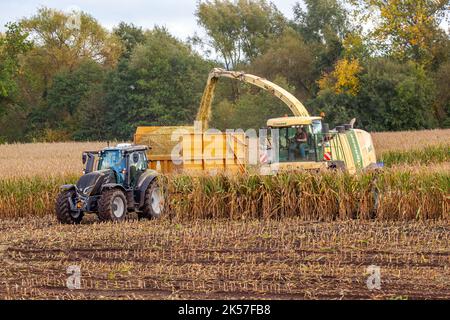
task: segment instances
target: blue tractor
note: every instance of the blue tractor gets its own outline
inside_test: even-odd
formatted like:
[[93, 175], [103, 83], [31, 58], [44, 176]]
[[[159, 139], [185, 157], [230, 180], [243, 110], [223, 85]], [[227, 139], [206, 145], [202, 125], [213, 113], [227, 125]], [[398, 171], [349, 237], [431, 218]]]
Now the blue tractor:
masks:
[[56, 202], [56, 212], [58, 221], [64, 224], [79, 224], [82, 220], [85, 213], [96, 213], [100, 221], [123, 221], [129, 212], [136, 212], [140, 218], [159, 218], [164, 208], [164, 193], [157, 180], [158, 175], [156, 171], [148, 169], [148, 161], [146, 156], [147, 146], [139, 146], [127, 144], [120, 144], [115, 147], [109, 147], [100, 151], [84, 152], [82, 158], [85, 167], [83, 175], [75, 185], [65, 185], [61, 187], [61, 191]]

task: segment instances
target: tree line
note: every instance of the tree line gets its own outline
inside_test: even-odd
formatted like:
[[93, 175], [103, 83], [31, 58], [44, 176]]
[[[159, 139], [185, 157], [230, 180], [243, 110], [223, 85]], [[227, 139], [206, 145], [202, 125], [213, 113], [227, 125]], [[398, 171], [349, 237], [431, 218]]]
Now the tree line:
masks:
[[[304, 0], [293, 7], [293, 19], [286, 18], [273, 3], [265, 0], [208, 0], [198, 2], [194, 18], [205, 33], [201, 36], [194, 34], [186, 42], [176, 38], [166, 28], [156, 26], [149, 31], [130, 23], [122, 22], [109, 32], [93, 17], [85, 12], [77, 13], [78, 24], [70, 24], [73, 14], [42, 7], [33, 16], [6, 24], [4, 33], [0, 33], [0, 142], [131, 139], [136, 127], [142, 125], [191, 125], [195, 117], [209, 70], [214, 67], [241, 70], [264, 77], [282, 86], [298, 97], [313, 114], [326, 113], [326, 121], [333, 126], [358, 118], [358, 127], [371, 131], [409, 130], [450, 127], [450, 45], [449, 33], [441, 25], [448, 26], [449, 0]], [[217, 88], [211, 125], [217, 128], [262, 128], [268, 118], [289, 114], [289, 110], [268, 93], [249, 86], [223, 79]]]

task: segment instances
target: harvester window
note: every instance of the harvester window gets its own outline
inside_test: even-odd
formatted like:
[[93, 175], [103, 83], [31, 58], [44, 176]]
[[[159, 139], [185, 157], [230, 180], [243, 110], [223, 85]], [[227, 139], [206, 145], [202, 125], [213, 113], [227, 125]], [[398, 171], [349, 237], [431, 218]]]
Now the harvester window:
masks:
[[313, 141], [312, 137], [313, 135], [311, 126], [305, 126], [300, 126], [281, 128], [279, 130], [279, 137], [280, 141], [279, 148], [279, 162], [298, 162], [315, 161], [315, 150]]
[[312, 123], [312, 130], [313, 134], [321, 134], [322, 132], [322, 121], [320, 120], [313, 120]]

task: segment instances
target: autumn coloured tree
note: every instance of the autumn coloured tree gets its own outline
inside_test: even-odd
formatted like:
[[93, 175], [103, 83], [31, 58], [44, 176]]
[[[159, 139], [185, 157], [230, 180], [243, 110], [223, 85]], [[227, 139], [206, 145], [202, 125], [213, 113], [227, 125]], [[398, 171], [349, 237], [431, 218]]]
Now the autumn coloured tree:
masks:
[[[441, 22], [448, 17], [450, 7], [449, 0], [350, 0], [350, 2], [358, 7], [361, 13], [362, 23], [371, 21], [375, 22], [375, 26], [370, 35], [379, 42], [380, 48], [386, 52], [404, 61], [411, 59], [416, 62], [425, 65], [430, 64], [440, 49], [439, 46], [440, 42], [448, 41], [448, 35], [440, 27]], [[376, 13], [376, 19], [373, 18]]]
[[359, 74], [363, 69], [360, 65], [358, 59], [352, 59], [350, 60], [345, 58], [340, 60], [336, 63], [334, 71], [328, 74], [325, 74], [318, 82], [320, 90], [332, 89], [336, 94], [340, 94], [345, 93], [355, 96], [357, 95], [360, 87]]

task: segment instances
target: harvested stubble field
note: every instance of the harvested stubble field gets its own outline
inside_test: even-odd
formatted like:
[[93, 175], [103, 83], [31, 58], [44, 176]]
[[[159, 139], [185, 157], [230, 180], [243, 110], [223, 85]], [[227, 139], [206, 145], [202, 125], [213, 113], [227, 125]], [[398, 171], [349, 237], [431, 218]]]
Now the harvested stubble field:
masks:
[[[21, 219], [14, 221], [0, 221], [0, 252], [3, 264], [0, 274], [0, 298], [81, 299], [280, 299], [450, 299], [449, 243], [450, 229], [446, 222], [409, 223], [401, 222], [372, 222], [352, 221], [328, 223], [307, 223], [295, 218], [280, 220], [256, 220], [244, 222], [216, 220], [201, 220], [180, 224], [168, 220], [152, 221], [130, 221], [120, 224], [96, 224], [88, 221], [79, 226], [58, 225], [52, 216], [38, 219]], [[66, 288], [68, 266], [79, 266], [81, 271], [81, 289], [72, 291]], [[381, 290], [368, 290], [367, 283], [369, 276], [367, 268], [371, 265], [380, 266]]]
[[[168, 190], [170, 197], [165, 218], [157, 221], [140, 221], [133, 219], [121, 224], [97, 223], [93, 216], [88, 216], [80, 226], [60, 226], [54, 217], [53, 206], [59, 185], [74, 182], [82, 172], [81, 151], [103, 148], [106, 143], [87, 143], [0, 145], [0, 254], [3, 264], [0, 274], [0, 298], [93, 299], [115, 298], [176, 299], [216, 298], [345, 299], [366, 298], [381, 299], [450, 298], [450, 213], [450, 176], [449, 163], [450, 129], [407, 133], [376, 133], [374, 139], [378, 155], [387, 166], [376, 178], [372, 172], [355, 176], [327, 172], [317, 175], [302, 173], [265, 178], [256, 176], [174, 177], [169, 179]], [[368, 291], [366, 270], [371, 264], [381, 267], [381, 290]], [[81, 266], [81, 289], [72, 291], [66, 288], [67, 266]]]

